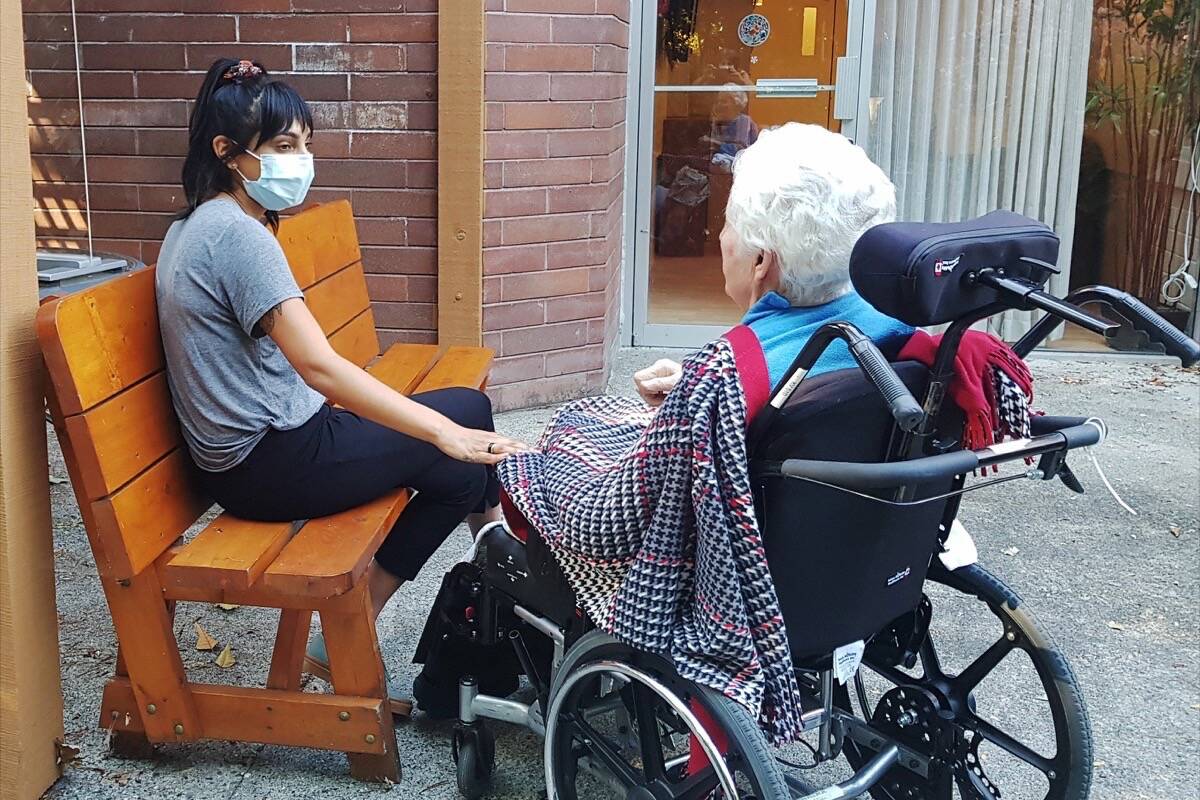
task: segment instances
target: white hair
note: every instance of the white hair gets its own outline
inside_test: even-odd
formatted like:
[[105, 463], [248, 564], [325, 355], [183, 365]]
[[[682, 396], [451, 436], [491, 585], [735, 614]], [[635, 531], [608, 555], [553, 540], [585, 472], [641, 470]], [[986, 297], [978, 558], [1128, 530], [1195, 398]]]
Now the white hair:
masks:
[[870, 227], [895, 220], [896, 190], [884, 172], [868, 158], [865, 152], [844, 137], [816, 125], [792, 122], [762, 131], [755, 143], [738, 154], [733, 166], [733, 179], [725, 216], [745, 248], [773, 252], [779, 261], [781, 276], [780, 293], [796, 306], [820, 305], [850, 291], [849, 260], [854, 243]]
[[723, 84], [721, 94], [729, 96], [735, 104], [741, 113], [745, 112], [748, 106], [749, 100], [748, 93], [745, 86], [730, 82]]

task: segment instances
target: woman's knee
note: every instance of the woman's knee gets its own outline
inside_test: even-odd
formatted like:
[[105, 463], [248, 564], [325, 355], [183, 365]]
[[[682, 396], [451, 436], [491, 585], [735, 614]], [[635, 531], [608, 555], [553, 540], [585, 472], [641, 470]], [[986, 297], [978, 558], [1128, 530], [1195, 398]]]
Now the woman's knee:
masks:
[[492, 405], [489, 397], [484, 393], [474, 389], [457, 387], [444, 390], [438, 404], [442, 413], [463, 427], [482, 430], [494, 430]]

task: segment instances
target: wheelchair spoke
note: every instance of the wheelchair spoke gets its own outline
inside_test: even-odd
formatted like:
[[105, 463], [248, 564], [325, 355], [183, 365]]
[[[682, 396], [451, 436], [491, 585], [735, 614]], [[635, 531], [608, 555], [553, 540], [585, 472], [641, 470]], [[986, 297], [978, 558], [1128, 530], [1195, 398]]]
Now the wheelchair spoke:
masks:
[[644, 785], [644, 780], [612, 744], [598, 731], [576, 714], [571, 721], [576, 731], [577, 738], [581, 739], [587, 749], [619, 780], [628, 788]]
[[1003, 660], [1006, 655], [1014, 649], [1016, 643], [1003, 636], [992, 645], [981, 655], [957, 676], [953, 680], [954, 687], [964, 696], [973, 690]]
[[919, 649], [919, 653], [923, 671], [926, 678], [936, 680], [945, 677], [933, 641], [932, 636], [927, 633]]
[[665, 775], [665, 769], [661, 737], [658, 718], [658, 701], [653, 691], [640, 683], [633, 685], [633, 706], [637, 720], [639, 740], [642, 755], [643, 771], [648, 782], [662, 779]]
[[1055, 770], [1055, 761], [1042, 756], [1028, 746], [983, 719], [973, 715], [970, 724], [979, 736], [1004, 750], [1016, 758], [1038, 769], [1044, 774], [1048, 775]]

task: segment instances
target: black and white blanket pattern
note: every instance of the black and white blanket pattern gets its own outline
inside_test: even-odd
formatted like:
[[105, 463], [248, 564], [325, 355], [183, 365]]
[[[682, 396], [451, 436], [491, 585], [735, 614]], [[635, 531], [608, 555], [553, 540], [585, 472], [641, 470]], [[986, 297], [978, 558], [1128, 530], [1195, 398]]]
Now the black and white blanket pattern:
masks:
[[668, 657], [682, 677], [717, 690], [751, 710], [772, 742], [783, 743], [799, 737], [799, 695], [783, 622], [754, 511], [745, 440], [747, 405], [729, 342], [719, 338], [684, 362], [682, 381], [656, 412], [638, 400], [610, 396], [587, 398], [559, 408], [535, 451], [510, 457], [498, 466], [499, 477], [514, 504], [540, 532], [576, 591], [584, 611], [597, 626], [637, 648]]

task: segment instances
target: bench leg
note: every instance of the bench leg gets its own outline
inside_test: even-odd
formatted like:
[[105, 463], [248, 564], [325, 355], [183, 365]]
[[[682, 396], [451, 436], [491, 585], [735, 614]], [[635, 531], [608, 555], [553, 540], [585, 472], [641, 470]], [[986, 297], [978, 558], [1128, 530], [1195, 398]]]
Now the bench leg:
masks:
[[[148, 760], [154, 756], [154, 746], [142, 730], [120, 730], [121, 721], [120, 714], [114, 710], [109, 714], [107, 719], [102, 715], [99, 726], [109, 731], [109, 751], [119, 758], [131, 760]], [[118, 642], [116, 655], [115, 676], [128, 679], [128, 672], [122, 647]], [[138, 713], [136, 707], [125, 713]]]
[[281, 614], [266, 688], [296, 691], [300, 690], [302, 665], [311, 625], [312, 611], [284, 609]]
[[377, 737], [384, 747], [381, 754], [348, 754], [352, 776], [358, 780], [399, 783], [401, 771], [394, 726], [387, 699], [387, 687], [373, 617], [367, 582], [363, 579], [355, 588], [320, 612], [323, 633], [329, 655], [334, 693], [379, 698], [383, 700]]

